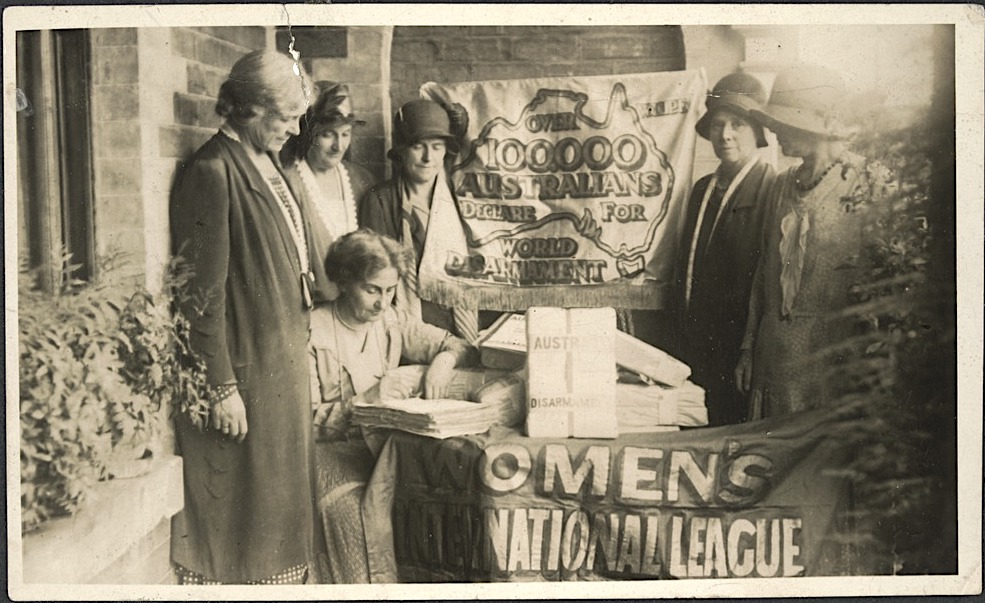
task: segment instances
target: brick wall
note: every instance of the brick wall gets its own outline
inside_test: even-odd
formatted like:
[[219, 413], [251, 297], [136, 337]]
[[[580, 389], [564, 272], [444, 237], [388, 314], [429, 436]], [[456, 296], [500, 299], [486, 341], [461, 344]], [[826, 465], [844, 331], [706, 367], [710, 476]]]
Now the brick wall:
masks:
[[262, 27], [196, 27], [170, 29], [169, 43], [172, 60], [181, 64], [184, 72], [183, 81], [174, 82], [172, 119], [160, 125], [160, 153], [162, 157], [185, 159], [214, 133], [222, 121], [214, 110], [219, 89], [235, 61], [250, 51], [267, 47], [267, 30]]
[[141, 195], [141, 141], [140, 136], [139, 75], [137, 59], [138, 30], [134, 28], [94, 29], [91, 36], [92, 52], [92, 129], [94, 192], [94, 209], [97, 257], [103, 258], [112, 253], [122, 254], [127, 275], [141, 276], [143, 272], [145, 250], [143, 232], [143, 199]]
[[394, 107], [417, 97], [418, 86], [428, 81], [451, 82], [557, 76], [592, 75], [679, 70], [685, 67], [683, 37], [679, 26], [610, 26], [576, 27], [571, 26], [477, 27], [396, 27], [393, 34], [391, 99]]
[[[167, 229], [168, 219], [167, 201], [177, 166], [213, 135], [223, 120], [214, 111], [219, 88], [235, 62], [249, 51], [269, 47], [270, 29], [263, 27], [192, 27], [153, 30], [153, 37], [149, 34], [142, 59], [147, 71], [147, 81], [154, 81], [155, 74], [168, 74], [164, 81], [146, 91], [148, 121], [145, 125], [145, 164], [153, 163], [153, 171], [144, 181], [147, 192], [145, 198], [149, 211], [155, 215], [155, 230], [146, 232], [148, 237]], [[170, 255], [170, 241], [162, 235], [147, 258], [150, 266], [161, 266]]]
[[158, 287], [170, 252], [167, 205], [170, 188], [179, 160], [185, 159], [214, 133], [221, 121], [213, 110], [218, 89], [234, 62], [246, 52], [268, 46], [268, 29], [263, 27], [201, 27], [193, 28], [140, 28], [98, 29], [92, 31], [93, 73], [92, 108], [95, 208], [95, 230], [98, 256], [103, 257], [114, 251], [121, 254], [126, 275], [141, 279], [152, 289]]

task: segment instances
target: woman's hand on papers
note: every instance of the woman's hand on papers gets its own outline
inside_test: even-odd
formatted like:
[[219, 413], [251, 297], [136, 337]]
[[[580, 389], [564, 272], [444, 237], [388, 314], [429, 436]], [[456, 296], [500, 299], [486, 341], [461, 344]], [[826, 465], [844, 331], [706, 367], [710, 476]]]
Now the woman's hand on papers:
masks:
[[428, 368], [424, 381], [424, 397], [430, 399], [447, 398], [450, 390], [450, 386], [454, 372], [454, 368], [457, 360], [455, 354], [447, 351], [438, 354], [434, 359]]
[[387, 373], [381, 379], [378, 383], [355, 399], [357, 403], [376, 405], [383, 401], [404, 399], [410, 397], [411, 391], [402, 381], [398, 375]]

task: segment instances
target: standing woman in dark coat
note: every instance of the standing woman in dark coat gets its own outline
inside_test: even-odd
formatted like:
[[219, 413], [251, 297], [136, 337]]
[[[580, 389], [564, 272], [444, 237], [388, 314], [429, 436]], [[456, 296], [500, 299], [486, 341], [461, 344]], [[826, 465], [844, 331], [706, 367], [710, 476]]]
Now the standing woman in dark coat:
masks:
[[177, 419], [176, 436], [184, 462], [185, 508], [173, 522], [172, 557], [181, 583], [293, 583], [305, 581], [311, 556], [313, 525], [311, 410], [306, 357], [311, 301], [310, 238], [297, 192], [290, 189], [275, 154], [289, 137], [298, 133], [298, 119], [305, 111], [312, 86], [298, 63], [279, 53], [258, 50], [238, 60], [220, 90], [215, 112], [226, 119], [219, 132], [196, 152], [175, 182], [170, 204], [174, 252], [183, 256], [194, 270], [190, 301], [180, 308], [192, 323], [192, 346], [204, 359], [214, 395], [210, 421], [199, 431], [185, 416]]
[[706, 390], [706, 402], [711, 426], [739, 423], [747, 418], [748, 410], [747, 396], [737, 388], [733, 369], [739, 358], [748, 308], [749, 296], [761, 250], [765, 217], [768, 210], [768, 190], [776, 178], [773, 167], [759, 156], [758, 149], [767, 146], [763, 127], [750, 117], [750, 110], [762, 108], [767, 99], [763, 86], [750, 74], [734, 73], [721, 79], [706, 99], [707, 112], [696, 124], [696, 131], [711, 143], [720, 163], [718, 169], [697, 182], [690, 196], [678, 265], [680, 322], [683, 344], [680, 354], [693, 370], [692, 380]]

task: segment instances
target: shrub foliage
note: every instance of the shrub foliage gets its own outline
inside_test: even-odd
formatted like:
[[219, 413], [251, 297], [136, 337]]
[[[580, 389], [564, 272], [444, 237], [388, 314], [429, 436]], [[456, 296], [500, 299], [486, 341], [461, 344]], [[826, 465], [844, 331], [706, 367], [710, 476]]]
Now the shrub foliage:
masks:
[[108, 469], [114, 459], [138, 457], [155, 446], [171, 411], [183, 412], [200, 421], [208, 412], [204, 365], [194, 357], [188, 345], [189, 324], [171, 308], [176, 296], [184, 295], [188, 275], [177, 259], [171, 263], [162, 292], [153, 293], [142, 287], [131, 288], [105, 279], [86, 283], [71, 279], [73, 268], [66, 253], [60, 259], [63, 276], [61, 289], [50, 293], [35, 288], [35, 273], [21, 269], [19, 316], [20, 448], [22, 528], [32, 528], [50, 517], [74, 513], [83, 503], [98, 480], [110, 477]]
[[870, 161], [870, 188], [859, 190], [849, 203], [870, 205], [866, 221], [867, 244], [852, 262], [862, 269], [860, 281], [853, 290], [856, 304], [843, 312], [858, 322], [857, 336], [842, 344], [847, 360], [838, 366], [839, 378], [850, 385], [843, 401], [857, 406], [863, 417], [852, 436], [856, 449], [855, 460], [845, 472], [853, 486], [854, 508], [846, 519], [845, 545], [871, 573], [931, 573], [956, 571], [956, 551], [950, 549], [951, 535], [956, 528], [948, 509], [955, 505], [956, 486], [948, 459], [956, 454], [955, 425], [956, 399], [952, 382], [955, 338], [954, 314], [955, 286], [934, 276], [945, 273], [934, 247], [948, 244], [941, 235], [949, 227], [940, 220], [942, 204], [954, 204], [954, 198], [934, 198], [935, 160], [944, 150], [927, 114], [895, 124], [872, 124], [858, 134], [853, 146]]

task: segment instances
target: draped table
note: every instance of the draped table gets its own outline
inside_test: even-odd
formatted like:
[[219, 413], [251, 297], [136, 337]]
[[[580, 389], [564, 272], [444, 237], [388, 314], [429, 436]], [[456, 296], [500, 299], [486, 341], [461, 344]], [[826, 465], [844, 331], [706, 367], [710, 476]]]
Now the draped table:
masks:
[[486, 434], [437, 440], [393, 430], [383, 447], [362, 503], [373, 582], [474, 582], [803, 576], [859, 573], [861, 560], [846, 557], [829, 535], [845, 527], [838, 512], [846, 507], [846, 485], [831, 470], [844, 466], [851, 454], [831, 436], [843, 431], [850, 421], [842, 414], [826, 409], [733, 426], [623, 435], [613, 440], [528, 438], [514, 428], [494, 427]]

